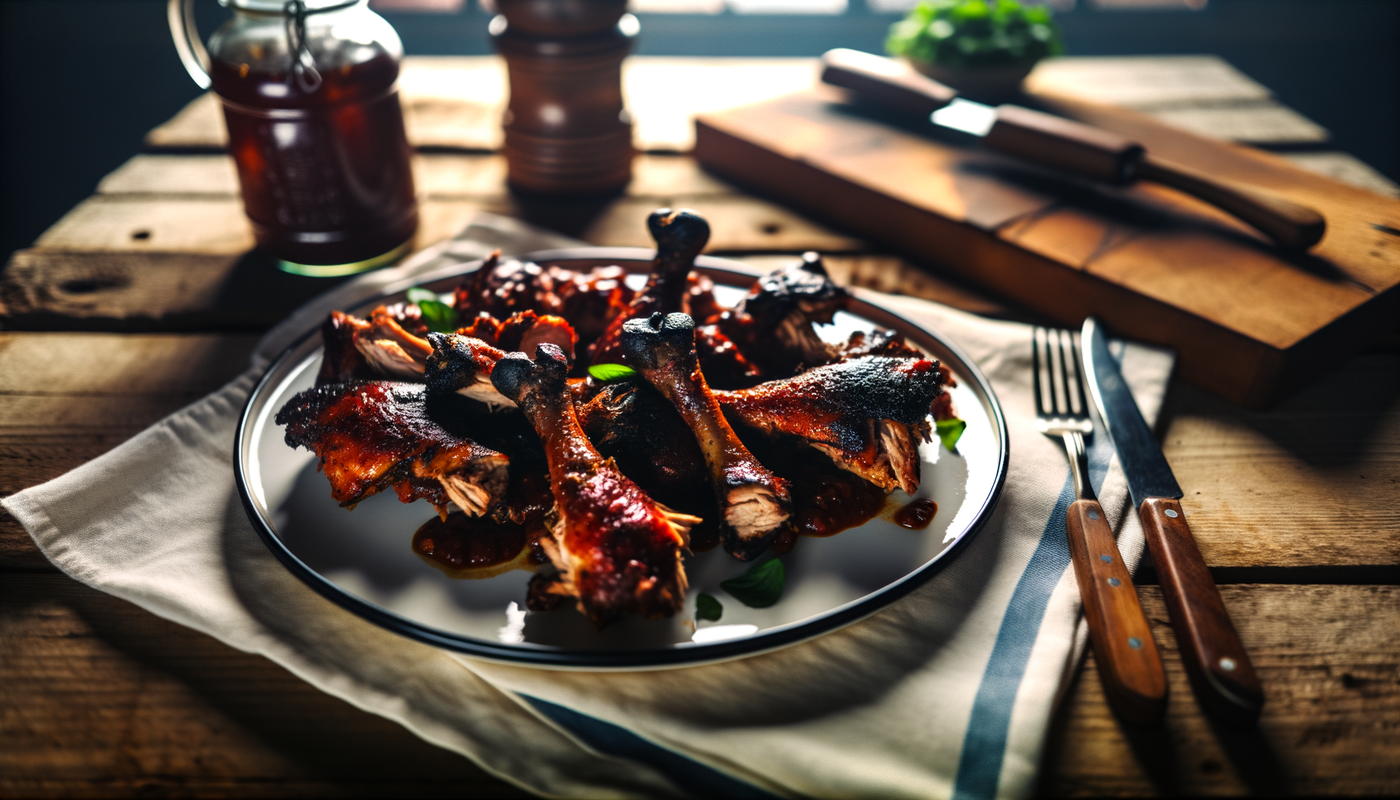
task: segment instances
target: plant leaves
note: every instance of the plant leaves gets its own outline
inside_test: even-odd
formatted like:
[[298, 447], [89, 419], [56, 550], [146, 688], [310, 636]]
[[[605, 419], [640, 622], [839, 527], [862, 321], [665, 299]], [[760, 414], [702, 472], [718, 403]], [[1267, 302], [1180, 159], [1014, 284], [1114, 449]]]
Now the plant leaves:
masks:
[[721, 588], [745, 605], [754, 608], [764, 608], [774, 605], [782, 595], [785, 584], [785, 569], [781, 560], [774, 558], [756, 565], [741, 577], [725, 581], [720, 584]]
[[706, 593], [701, 593], [697, 596], [696, 603], [696, 612], [695, 616], [696, 620], [717, 621], [721, 618], [723, 611], [722, 605], [717, 599]]
[[420, 300], [417, 304], [431, 332], [449, 333], [456, 331], [456, 314], [453, 308], [442, 302], [435, 300]]
[[634, 378], [637, 374], [637, 370], [621, 364], [595, 364], [588, 367], [589, 374], [595, 379], [606, 382]]
[[938, 420], [935, 425], [937, 434], [944, 447], [950, 452], [954, 451], [957, 443], [966, 427], [966, 422], [956, 417], [944, 420]]
[[453, 308], [440, 300], [438, 294], [429, 290], [419, 287], [414, 287], [406, 291], [406, 300], [418, 306], [424, 321], [428, 325], [430, 332], [450, 333], [456, 330], [456, 314]]

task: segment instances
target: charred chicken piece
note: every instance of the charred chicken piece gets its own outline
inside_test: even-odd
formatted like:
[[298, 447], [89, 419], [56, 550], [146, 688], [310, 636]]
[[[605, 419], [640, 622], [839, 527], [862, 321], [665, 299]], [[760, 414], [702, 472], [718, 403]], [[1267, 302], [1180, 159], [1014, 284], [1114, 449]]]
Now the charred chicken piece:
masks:
[[843, 360], [873, 355], [900, 358], [920, 359], [925, 357], [923, 353], [914, 348], [907, 343], [903, 334], [889, 330], [877, 329], [869, 333], [860, 331], [854, 332], [840, 350], [840, 356]]
[[318, 385], [379, 377], [413, 380], [422, 377], [424, 361], [432, 349], [426, 340], [406, 330], [400, 323], [394, 307], [380, 306], [374, 310], [367, 321], [339, 311], [332, 311], [322, 327], [324, 354], [317, 380]]
[[620, 469], [656, 498], [673, 505], [681, 503], [696, 485], [703, 486], [709, 481], [703, 456], [689, 428], [668, 400], [647, 383], [619, 382], [602, 385], [586, 402], [576, 404], [576, 412], [582, 429], [601, 453], [616, 460]]
[[556, 291], [556, 283], [553, 275], [540, 265], [516, 260], [501, 261], [499, 249], [491, 254], [477, 271], [468, 276], [455, 291], [453, 305], [459, 319], [471, 319], [484, 313], [502, 320], [519, 311], [532, 310], [541, 314], [560, 314], [562, 303]]
[[502, 394], [516, 402], [543, 441], [558, 518], [551, 537], [541, 541], [547, 554], [559, 571], [558, 576], [540, 580], [539, 593], [576, 597], [579, 610], [601, 627], [627, 611], [654, 618], [674, 614], [683, 604], [687, 584], [681, 560], [689, 529], [700, 519], [670, 511], [653, 500], [593, 447], [578, 424], [567, 382], [568, 361], [557, 345], [541, 344], [533, 361], [523, 353], [508, 354], [495, 365], [491, 380]]
[[582, 343], [590, 344], [605, 332], [613, 320], [626, 311], [637, 293], [625, 283], [626, 273], [620, 266], [599, 267], [584, 273], [576, 273], [556, 267], [548, 268], [562, 304], [559, 315], [570, 321]]
[[726, 550], [743, 561], [757, 557], [789, 516], [792, 507], [786, 483], [762, 466], [737, 437], [722, 412], [699, 367], [695, 350], [693, 321], [688, 315], [655, 313], [648, 319], [634, 319], [624, 325], [621, 340], [628, 361], [672, 403], [693, 433], [705, 459], [724, 520], [722, 531]]
[[345, 382], [356, 379], [368, 379], [373, 377], [373, 373], [364, 357], [356, 346], [355, 341], [357, 333], [369, 330], [371, 324], [336, 309], [330, 313], [321, 328], [323, 347], [323, 357], [316, 381], [317, 385]]
[[405, 330], [384, 305], [371, 312], [368, 329], [356, 331], [355, 346], [365, 358], [372, 370], [385, 377], [405, 379], [414, 379], [422, 376], [425, 362], [432, 349], [426, 340]]
[[712, 324], [697, 328], [695, 332], [695, 345], [700, 366], [712, 387], [730, 389], [747, 388], [763, 381], [764, 373], [742, 353], [732, 340], [720, 331], [717, 325]]
[[491, 373], [496, 363], [507, 354], [479, 339], [460, 334], [431, 333], [427, 336], [433, 350], [425, 365], [425, 378], [429, 391], [440, 394], [453, 393], [484, 403], [489, 407], [514, 407], [514, 402], [501, 395], [491, 382]]
[[659, 209], [648, 216], [648, 228], [658, 246], [652, 272], [644, 289], [634, 298], [625, 311], [613, 320], [606, 331], [591, 347], [589, 364], [616, 362], [622, 354], [621, 338], [623, 326], [629, 319], [648, 318], [653, 314], [679, 312], [690, 285], [688, 276], [695, 259], [709, 240], [710, 228], [704, 218], [690, 210]]
[[552, 315], [538, 315], [534, 310], [526, 310], [512, 315], [503, 322], [487, 315], [479, 316], [468, 326], [459, 329], [457, 333], [477, 339], [506, 352], [532, 352], [538, 344], [546, 342], [555, 343], [573, 360], [574, 346], [578, 338], [570, 324], [561, 317]]
[[719, 316], [716, 322], [718, 329], [737, 344], [740, 350], [771, 377], [787, 377], [805, 368], [832, 362], [838, 358], [837, 349], [822, 341], [812, 325], [830, 323], [836, 312], [845, 308], [850, 298], [849, 293], [830, 279], [817, 253], [810, 252], [803, 255], [801, 262], [775, 271], [761, 278], [735, 308]]
[[889, 491], [899, 488], [912, 495], [921, 482], [917, 442], [930, 440], [929, 410], [944, 396], [945, 374], [936, 360], [865, 356], [815, 368], [791, 378], [768, 382], [747, 390], [714, 392], [717, 401], [727, 414], [765, 432], [795, 435], [830, 456], [836, 464]]
[[697, 272], [691, 272], [687, 280], [687, 290], [684, 296], [681, 311], [689, 315], [699, 324], [708, 323], [712, 318], [716, 318], [726, 310], [719, 303], [714, 293], [714, 283], [710, 278]]
[[318, 386], [294, 396], [277, 414], [276, 423], [286, 426], [285, 440], [290, 447], [305, 447], [320, 456], [319, 469], [329, 478], [333, 498], [343, 506], [352, 506], [387, 487], [394, 487], [403, 503], [426, 497], [444, 518], [453, 504], [470, 515], [482, 515], [500, 503], [507, 489], [508, 456], [479, 444], [439, 420], [448, 415], [430, 415], [426, 387], [420, 384], [373, 381]]

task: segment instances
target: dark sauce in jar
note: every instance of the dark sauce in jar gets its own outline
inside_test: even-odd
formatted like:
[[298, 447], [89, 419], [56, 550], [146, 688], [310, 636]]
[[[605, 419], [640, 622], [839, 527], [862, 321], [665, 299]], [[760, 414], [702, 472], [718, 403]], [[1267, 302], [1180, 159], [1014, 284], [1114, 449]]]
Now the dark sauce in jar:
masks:
[[[322, 83], [315, 92], [304, 92], [285, 70], [270, 72], [256, 61], [235, 63], [214, 57], [210, 71], [214, 91], [222, 98], [231, 154], [236, 161], [245, 207], [259, 245], [278, 257], [301, 265], [349, 265], [383, 255], [407, 243], [417, 229], [418, 216], [407, 140], [396, 85], [399, 69], [398, 59], [381, 50], [371, 58], [320, 68]], [[318, 53], [318, 63], [337, 61]]]
[[460, 512], [453, 512], [445, 520], [435, 517], [420, 527], [413, 537], [412, 548], [418, 555], [454, 577], [489, 577], [514, 568], [532, 569], [547, 561], [537, 542], [543, 531], [538, 530], [532, 535], [523, 524], [502, 523], [479, 517], [470, 517]]
[[938, 508], [934, 501], [926, 499], [914, 499], [894, 514], [893, 518], [894, 522], [902, 527], [913, 530], [921, 530], [927, 527], [936, 515]]

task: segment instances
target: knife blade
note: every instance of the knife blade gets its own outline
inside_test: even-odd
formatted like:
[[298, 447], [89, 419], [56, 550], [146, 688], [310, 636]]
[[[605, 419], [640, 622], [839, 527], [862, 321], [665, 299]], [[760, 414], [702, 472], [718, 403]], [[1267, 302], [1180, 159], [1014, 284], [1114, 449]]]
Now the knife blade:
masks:
[[1102, 327], [1092, 316], [1085, 321], [1081, 333], [1081, 356], [1093, 401], [1116, 450], [1127, 481], [1131, 499], [1140, 516], [1182, 658], [1202, 706], [1224, 720], [1239, 725], [1252, 725], [1259, 715], [1264, 699], [1260, 681], [1229, 617], [1221, 597], [1196, 544], [1179, 501], [1183, 494], [1152, 432], [1144, 420], [1110, 352]]
[[1148, 153], [1141, 144], [1109, 131], [1017, 105], [989, 106], [956, 96], [958, 92], [916, 72], [907, 64], [860, 51], [836, 48], [821, 56], [821, 81], [850, 90], [858, 99], [915, 118], [925, 117], [939, 129], [956, 131], [980, 139], [986, 147], [1110, 185], [1126, 185], [1140, 179], [1165, 184], [1210, 203], [1244, 221], [1287, 250], [1305, 250], [1318, 243], [1326, 231], [1326, 221], [1317, 211], [1297, 203], [1221, 182], [1211, 176]]

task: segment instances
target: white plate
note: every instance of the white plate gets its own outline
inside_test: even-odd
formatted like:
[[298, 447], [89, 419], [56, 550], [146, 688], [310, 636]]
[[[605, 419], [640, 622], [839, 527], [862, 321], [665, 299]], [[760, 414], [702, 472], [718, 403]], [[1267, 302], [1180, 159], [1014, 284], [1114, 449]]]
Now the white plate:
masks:
[[[737, 561], [719, 548], [685, 558], [690, 587], [684, 610], [666, 621], [628, 617], [600, 631], [572, 608], [532, 614], [523, 610], [530, 573], [518, 570], [480, 581], [451, 579], [411, 550], [412, 533], [436, 514], [427, 503], [402, 504], [392, 492], [381, 492], [348, 511], [337, 505], [312, 453], [288, 447], [273, 418], [289, 397], [312, 386], [323, 352], [317, 329], [311, 330], [279, 357], [252, 393], [237, 431], [236, 474], [244, 504], [256, 529], [279, 560], [315, 590], [354, 613], [403, 635], [484, 658], [553, 668], [646, 669], [717, 661], [771, 650], [816, 636], [876, 612], [932, 576], [988, 520], [1004, 484], [1008, 457], [1006, 425], [997, 401], [984, 376], [951, 342], [880, 307], [858, 299], [819, 333], [829, 341], [845, 341], [853, 331], [882, 327], [903, 332], [908, 341], [940, 360], [959, 382], [951, 391], [957, 413], [968, 425], [953, 454], [936, 442], [921, 446], [922, 480], [917, 497], [935, 500], [939, 510], [930, 526], [913, 532], [891, 522], [888, 515], [912, 499], [898, 490], [888, 499], [885, 512], [865, 524], [828, 538], [801, 538], [793, 552], [783, 557], [788, 582], [779, 603], [761, 610], [746, 607], [719, 588], [720, 582], [745, 573], [753, 564]], [[584, 268], [596, 264], [619, 264], [640, 280], [650, 267], [651, 250], [592, 248], [529, 254], [521, 259]], [[720, 303], [734, 304], [758, 274], [744, 264], [701, 256], [696, 267], [714, 280]], [[442, 293], [452, 290], [480, 261], [430, 273], [416, 282]], [[724, 603], [721, 621], [694, 623], [695, 596], [704, 591]], [[377, 295], [346, 311], [361, 314], [381, 303], [401, 300], [405, 285], [396, 293]]]

